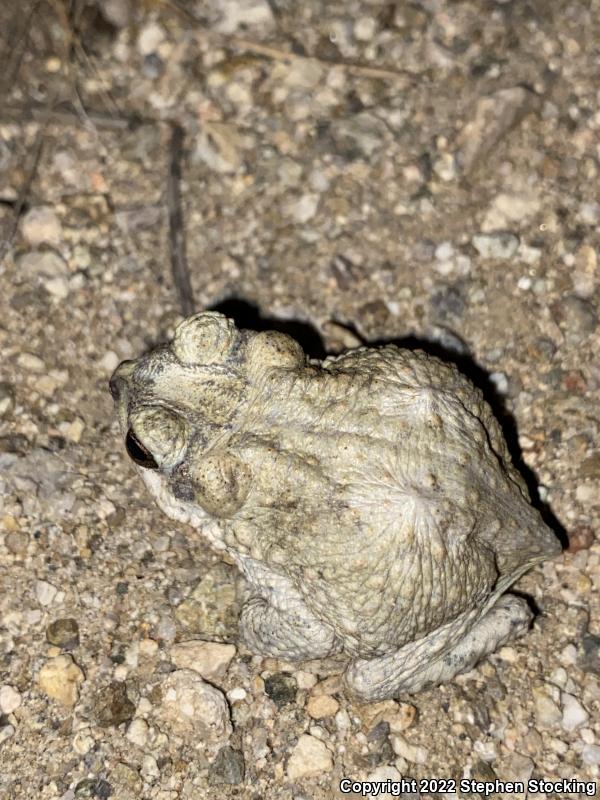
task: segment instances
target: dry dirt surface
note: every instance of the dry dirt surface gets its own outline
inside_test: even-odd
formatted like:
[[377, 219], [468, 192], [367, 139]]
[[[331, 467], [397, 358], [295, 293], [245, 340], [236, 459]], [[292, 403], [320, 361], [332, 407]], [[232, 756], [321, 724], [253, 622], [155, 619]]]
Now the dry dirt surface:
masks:
[[[420, 0], [391, 2], [258, 0], [139, 0], [3, 0], [0, 13], [0, 797], [7, 800], [324, 799], [362, 796], [340, 790], [340, 780], [456, 779], [549, 782], [536, 798], [585, 797], [600, 784], [600, 330], [599, 326], [600, 2], [594, 0]], [[152, 504], [123, 450], [106, 384], [116, 364], [169, 337], [183, 313], [206, 308], [225, 309], [245, 327], [277, 326], [294, 334], [314, 357], [364, 342], [399, 341], [452, 359], [483, 388], [499, 416], [536, 501], [566, 546], [562, 556], [535, 569], [517, 585], [538, 611], [532, 631], [452, 683], [411, 697], [359, 706], [343, 695], [337, 663], [290, 664], [251, 656], [237, 642], [240, 581], [191, 531], [166, 519]], [[422, 786], [422, 796], [455, 797], [449, 785]]]

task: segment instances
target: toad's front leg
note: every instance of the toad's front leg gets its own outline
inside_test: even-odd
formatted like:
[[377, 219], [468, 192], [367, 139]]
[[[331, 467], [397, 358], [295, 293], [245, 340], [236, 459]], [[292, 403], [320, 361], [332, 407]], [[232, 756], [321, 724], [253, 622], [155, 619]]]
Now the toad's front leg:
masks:
[[277, 598], [277, 608], [262, 597], [253, 597], [245, 605], [242, 611], [240, 626], [242, 637], [247, 646], [255, 653], [292, 660], [304, 660], [327, 657], [339, 652], [341, 647], [331, 627], [317, 619], [299, 597], [282, 596]]

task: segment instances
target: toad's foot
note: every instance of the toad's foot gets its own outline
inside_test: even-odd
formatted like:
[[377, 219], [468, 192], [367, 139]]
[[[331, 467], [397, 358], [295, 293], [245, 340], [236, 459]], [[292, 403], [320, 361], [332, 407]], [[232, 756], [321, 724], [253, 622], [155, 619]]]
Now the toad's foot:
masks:
[[469, 670], [482, 658], [510, 640], [523, 634], [528, 628], [533, 615], [524, 599], [504, 594], [475, 625], [467, 616], [461, 624], [451, 623], [447, 631], [441, 629], [418, 641], [407, 644], [394, 653], [370, 660], [362, 659], [352, 662], [346, 670], [345, 680], [350, 691], [363, 701], [374, 701], [396, 696], [402, 693], [414, 693], [424, 688], [449, 681], [456, 675]]
[[288, 598], [285, 608], [275, 608], [262, 598], [254, 597], [246, 603], [242, 611], [240, 626], [242, 637], [249, 648], [256, 653], [291, 660], [303, 660], [328, 657], [340, 651], [340, 646], [331, 627], [319, 621], [299, 599]]

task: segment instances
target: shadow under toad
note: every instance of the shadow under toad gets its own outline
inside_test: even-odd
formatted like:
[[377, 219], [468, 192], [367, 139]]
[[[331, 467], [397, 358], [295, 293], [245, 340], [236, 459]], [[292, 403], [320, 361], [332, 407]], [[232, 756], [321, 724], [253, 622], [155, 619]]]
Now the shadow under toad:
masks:
[[[540, 513], [544, 521], [553, 531], [565, 549], [569, 543], [567, 531], [554, 514], [549, 505], [540, 498], [537, 478], [533, 470], [524, 462], [519, 442], [516, 422], [486, 371], [471, 356], [465, 343], [454, 333], [444, 328], [441, 336], [438, 328], [432, 337], [410, 335], [405, 337], [373, 340], [365, 340], [352, 325], [344, 324], [346, 328], [359, 340], [368, 346], [375, 347], [391, 344], [410, 350], [421, 350], [446, 362], [455, 364], [462, 374], [481, 390], [502, 428], [513, 463], [525, 480], [533, 505]], [[233, 320], [237, 327], [258, 331], [273, 330], [288, 334], [302, 346], [306, 354], [311, 358], [322, 359], [328, 354], [319, 331], [311, 323], [294, 319], [283, 319], [262, 314], [257, 306], [240, 298], [230, 297], [211, 306], [208, 310], [221, 312]]]

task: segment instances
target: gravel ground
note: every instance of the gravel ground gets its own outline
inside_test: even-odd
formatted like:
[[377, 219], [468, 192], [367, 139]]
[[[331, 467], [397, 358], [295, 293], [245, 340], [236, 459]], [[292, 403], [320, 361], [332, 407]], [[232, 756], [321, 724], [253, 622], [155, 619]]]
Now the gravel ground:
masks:
[[[600, 786], [600, 491], [599, 165], [600, 159], [600, 2], [596, 0], [423, 0], [419, 2], [208, 0], [184, 4], [111, 0], [1, 5], [0, 210], [0, 349], [0, 796], [9, 800], [267, 798], [341, 798], [340, 779], [471, 778], [481, 780], [576, 779]], [[396, 340], [453, 358], [484, 389], [504, 423], [513, 450], [544, 513], [568, 548], [561, 557], [534, 570], [517, 584], [539, 611], [532, 631], [451, 684], [395, 701], [357, 706], [341, 692], [338, 662], [291, 664], [253, 657], [236, 641], [239, 581], [189, 530], [168, 521], [152, 504], [123, 452], [106, 383], [115, 365], [169, 336], [190, 300], [173, 281], [169, 227], [178, 130], [184, 133], [179, 184], [194, 308], [224, 308], [249, 328], [275, 321], [298, 337], [313, 356], [365, 342]], [[587, 790], [559, 786], [529, 797], [585, 797]]]

